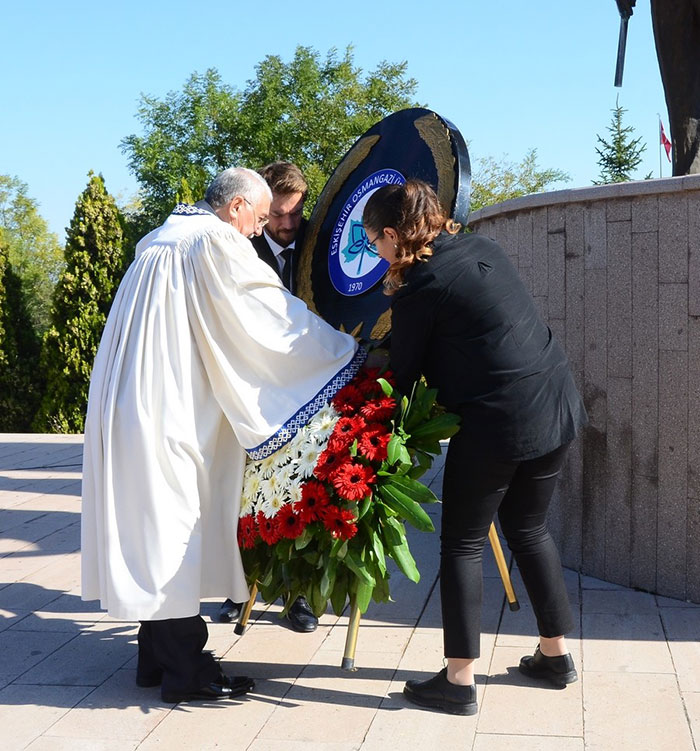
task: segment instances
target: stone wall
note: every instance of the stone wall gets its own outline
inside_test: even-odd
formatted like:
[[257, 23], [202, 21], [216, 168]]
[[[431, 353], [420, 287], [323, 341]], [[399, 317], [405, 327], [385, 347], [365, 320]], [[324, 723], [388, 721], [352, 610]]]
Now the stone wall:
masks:
[[700, 603], [700, 175], [553, 192], [516, 199], [471, 213], [468, 226], [500, 243], [514, 262], [549, 325], [566, 348], [590, 417], [590, 425], [573, 448], [549, 519], [566, 566], [612, 582]]

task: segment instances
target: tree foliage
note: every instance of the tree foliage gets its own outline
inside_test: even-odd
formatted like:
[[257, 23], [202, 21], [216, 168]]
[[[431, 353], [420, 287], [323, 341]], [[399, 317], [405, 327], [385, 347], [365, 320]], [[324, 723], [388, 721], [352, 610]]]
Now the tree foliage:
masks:
[[470, 209], [474, 211], [482, 207], [525, 195], [542, 192], [554, 183], [570, 180], [569, 174], [561, 170], [552, 168], [541, 169], [537, 163], [537, 152], [534, 148], [529, 150], [519, 164], [504, 159], [500, 162], [491, 157], [477, 159], [472, 178], [472, 189], [470, 203]]
[[[623, 127], [623, 115], [627, 110], [619, 105], [619, 98], [616, 98], [616, 107], [610, 111], [614, 114], [607, 129], [610, 134], [609, 142], [597, 134], [597, 140], [600, 146], [595, 148], [599, 158], [597, 162], [600, 168], [600, 179], [592, 182], [597, 185], [629, 181], [633, 179], [632, 174], [642, 161], [642, 154], [646, 149], [646, 145], [642, 141], [641, 137], [632, 138], [635, 129], [631, 126]], [[644, 179], [650, 179], [652, 173], [648, 173]]]
[[412, 99], [417, 83], [406, 75], [406, 63], [382, 62], [368, 75], [354, 65], [352, 47], [348, 47], [341, 56], [332, 48], [323, 59], [313, 48], [298, 46], [292, 60], [286, 64], [278, 55], [267, 56], [256, 68], [255, 78], [249, 81], [243, 91], [236, 90], [222, 82], [220, 74], [214, 69], [192, 75], [180, 92], [169, 92], [163, 100], [143, 95], [136, 115], [143, 126], [143, 135], [131, 135], [123, 140], [121, 146], [141, 187], [141, 211], [131, 218], [151, 228], [162, 221], [186, 188], [195, 199], [201, 198], [209, 181], [220, 171], [234, 165], [257, 169], [274, 160], [289, 160], [302, 168], [310, 187], [308, 206], [312, 206], [331, 173], [352, 143], [376, 122], [392, 112], [413, 105]]
[[30, 316], [35, 328], [41, 333], [48, 327], [52, 293], [63, 267], [63, 252], [57, 236], [48, 230], [48, 225], [39, 213], [37, 203], [27, 195], [28, 186], [16, 177], [0, 174], [0, 221], [9, 262], [13, 270], [22, 280]]
[[0, 227], [0, 432], [28, 432], [38, 404], [41, 386], [38, 373], [40, 343], [29, 313], [23, 281], [13, 270], [9, 260], [9, 249], [4, 239], [4, 232]]
[[122, 234], [121, 218], [114, 200], [107, 192], [102, 177], [90, 173], [88, 185], [78, 200], [68, 232], [65, 254], [66, 267], [55, 289], [51, 314], [51, 325], [44, 337], [41, 359], [46, 378], [46, 391], [34, 425], [38, 431], [61, 432], [79, 432], [83, 431], [90, 376], [94, 358], [116, 287], [123, 271]]

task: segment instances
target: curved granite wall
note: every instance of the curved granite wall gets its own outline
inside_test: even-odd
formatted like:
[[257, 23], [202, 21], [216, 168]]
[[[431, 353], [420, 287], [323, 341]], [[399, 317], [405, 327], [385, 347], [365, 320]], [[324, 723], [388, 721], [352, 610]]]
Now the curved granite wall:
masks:
[[604, 580], [700, 603], [700, 175], [553, 192], [516, 199], [471, 213], [469, 227], [498, 241], [507, 250], [553, 331], [566, 348], [590, 417], [590, 426], [574, 445], [549, 519], [565, 565]]

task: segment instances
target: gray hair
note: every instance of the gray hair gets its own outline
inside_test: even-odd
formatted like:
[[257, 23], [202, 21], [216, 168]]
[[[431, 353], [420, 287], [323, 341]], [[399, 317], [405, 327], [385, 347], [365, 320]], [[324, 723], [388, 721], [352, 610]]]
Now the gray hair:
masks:
[[262, 194], [266, 194], [269, 198], [273, 197], [271, 191], [265, 180], [255, 171], [247, 168], [233, 167], [225, 170], [215, 177], [207, 189], [205, 199], [213, 209], [217, 209], [229, 203], [235, 196], [240, 196], [248, 200], [252, 203], [256, 203], [260, 198]]

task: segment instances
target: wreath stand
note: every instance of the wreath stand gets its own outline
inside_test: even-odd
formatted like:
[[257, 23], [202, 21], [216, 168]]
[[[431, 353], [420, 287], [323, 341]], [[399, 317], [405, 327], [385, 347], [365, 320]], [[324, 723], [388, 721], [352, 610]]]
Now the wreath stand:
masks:
[[[520, 607], [513, 588], [508, 568], [494, 523], [490, 527], [488, 538], [492, 548], [497, 566], [504, 588], [510, 611], [517, 611]], [[354, 664], [355, 652], [361, 615], [358, 605], [353, 597], [350, 603], [350, 615], [341, 667], [343, 670], [353, 671], [357, 669]], [[237, 635], [243, 635], [259, 590], [255, 581], [251, 587], [250, 597], [242, 611], [234, 630]]]

